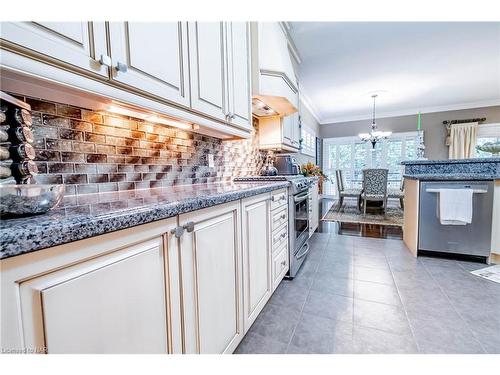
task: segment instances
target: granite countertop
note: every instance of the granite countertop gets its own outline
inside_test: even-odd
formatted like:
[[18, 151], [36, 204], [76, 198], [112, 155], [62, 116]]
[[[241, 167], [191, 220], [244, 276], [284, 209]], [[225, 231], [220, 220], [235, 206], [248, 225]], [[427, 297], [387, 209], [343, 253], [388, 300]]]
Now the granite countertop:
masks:
[[432, 160], [421, 160], [423, 159], [415, 160], [407, 160], [400, 163], [403, 165], [409, 165], [432, 164], [453, 164], [476, 163], [500, 163], [500, 157], [492, 157], [490, 158], [481, 158], [459, 159], [454, 159]]
[[241, 183], [228, 182], [204, 184], [104, 193], [89, 194], [65, 197], [63, 207], [42, 215], [19, 218], [2, 219], [0, 230], [0, 259], [6, 258], [123, 229], [175, 216], [184, 213], [288, 187], [288, 181], [273, 182]]
[[458, 173], [441, 173], [443, 174], [435, 173], [437, 174], [429, 173], [425, 173], [421, 174], [404, 174], [403, 177], [410, 179], [432, 181], [461, 181], [484, 180], [496, 180], [500, 179], [500, 176], [496, 175], [479, 174], [469, 173], [462, 174]]

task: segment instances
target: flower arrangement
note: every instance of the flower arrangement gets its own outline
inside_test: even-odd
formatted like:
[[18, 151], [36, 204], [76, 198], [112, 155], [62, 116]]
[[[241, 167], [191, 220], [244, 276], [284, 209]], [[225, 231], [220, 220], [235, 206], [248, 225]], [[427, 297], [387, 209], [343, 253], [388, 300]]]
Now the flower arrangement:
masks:
[[319, 177], [318, 183], [319, 191], [320, 195], [322, 192], [323, 184], [324, 180], [329, 178], [322, 172], [322, 171], [320, 167], [311, 162], [307, 162], [309, 163], [301, 165], [301, 170], [302, 174], [306, 177]]

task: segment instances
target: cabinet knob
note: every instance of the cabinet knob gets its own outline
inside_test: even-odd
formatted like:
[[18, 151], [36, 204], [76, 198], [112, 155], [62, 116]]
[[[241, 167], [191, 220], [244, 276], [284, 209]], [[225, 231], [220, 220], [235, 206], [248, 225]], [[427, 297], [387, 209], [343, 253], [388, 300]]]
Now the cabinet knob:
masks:
[[106, 55], [102, 54], [101, 54], [99, 59], [98, 61], [101, 65], [109, 67], [111, 67], [112, 63], [112, 61], [110, 57]]
[[121, 63], [122, 62], [117, 62], [116, 67], [115, 67], [117, 71], [124, 73], [126, 73], [128, 71], [128, 67], [127, 64]]
[[170, 231], [171, 234], [178, 238], [180, 238], [183, 234], [185, 230], [189, 233], [193, 232], [194, 228], [194, 222], [189, 222], [182, 226], [178, 226]]
[[189, 222], [184, 225], [183, 226], [184, 229], [189, 233], [193, 232], [194, 230], [194, 222]]
[[171, 230], [170, 233], [171, 234], [175, 236], [176, 238], [180, 238], [183, 235], [184, 229], [183, 227], [177, 226], [177, 227]]
[[227, 118], [231, 120], [233, 120], [235, 118], [235, 114], [231, 112], [230, 111], [227, 115]]
[[285, 260], [281, 262], [281, 264], [283, 267], [286, 266], [286, 260]]
[[286, 217], [285, 213], [284, 215], [283, 213], [281, 216], [282, 219], [285, 219]]

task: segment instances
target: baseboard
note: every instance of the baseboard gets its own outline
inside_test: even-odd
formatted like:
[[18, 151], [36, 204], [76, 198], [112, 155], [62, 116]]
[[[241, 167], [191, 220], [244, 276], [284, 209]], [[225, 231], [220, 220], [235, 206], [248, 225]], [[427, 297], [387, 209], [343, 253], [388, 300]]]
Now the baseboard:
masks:
[[500, 254], [491, 253], [490, 258], [490, 262], [493, 263], [500, 264]]

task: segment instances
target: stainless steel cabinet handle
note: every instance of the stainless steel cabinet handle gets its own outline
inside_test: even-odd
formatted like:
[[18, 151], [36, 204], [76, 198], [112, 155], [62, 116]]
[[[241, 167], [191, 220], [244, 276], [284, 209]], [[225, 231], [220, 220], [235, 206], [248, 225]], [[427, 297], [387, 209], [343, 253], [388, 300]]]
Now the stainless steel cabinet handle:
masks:
[[115, 67], [117, 71], [124, 73], [126, 73], [128, 69], [128, 68], [127, 64], [121, 63], [122, 62], [117, 62], [116, 67]]
[[183, 226], [184, 229], [189, 233], [193, 232], [194, 230], [194, 222], [189, 222], [184, 225]]
[[178, 226], [175, 228], [171, 229], [170, 234], [175, 235], [176, 238], [180, 238], [183, 234], [184, 230], [183, 227]]
[[99, 59], [98, 61], [101, 65], [109, 67], [111, 67], [112, 63], [112, 61], [110, 57], [106, 55], [102, 54], [101, 54]]
[[193, 232], [194, 228], [194, 222], [189, 222], [182, 226], [178, 226], [170, 231], [171, 234], [177, 236], [175, 237], [180, 238], [183, 234], [185, 230], [189, 233]]
[[273, 202], [278, 201], [284, 200], [287, 198], [283, 195], [282, 195], [278, 198], [280, 199], [276, 199], [276, 196], [272, 196], [271, 199]]

